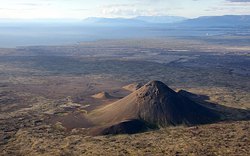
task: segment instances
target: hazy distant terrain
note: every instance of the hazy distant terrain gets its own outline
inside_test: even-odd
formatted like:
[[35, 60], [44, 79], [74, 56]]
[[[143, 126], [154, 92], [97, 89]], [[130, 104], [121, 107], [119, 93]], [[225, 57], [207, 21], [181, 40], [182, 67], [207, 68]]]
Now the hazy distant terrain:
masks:
[[[160, 155], [164, 154], [175, 155], [244, 155], [250, 153], [249, 149], [250, 137], [249, 139], [250, 102], [250, 36], [184, 36], [182, 37], [154, 37], [119, 39], [108, 39], [59, 45], [43, 46], [25, 46], [14, 48], [0, 48], [0, 102], [1, 106], [0, 115], [0, 140], [1, 144], [0, 151], [2, 155], [33, 155], [37, 154], [52, 155], [96, 155], [100, 154], [109, 155], [146, 155]], [[221, 112], [222, 118], [220, 123], [216, 123], [191, 127], [163, 127], [158, 130], [135, 134], [99, 136], [90, 136], [84, 135], [85, 131], [91, 131], [95, 125], [85, 117], [96, 109], [112, 103], [132, 93], [123, 87], [135, 82], [147, 83], [152, 80], [160, 80], [176, 91], [181, 89], [189, 92], [196, 96], [190, 98], [201, 105]]]
[[184, 27], [176, 28], [170, 26], [160, 25], [149, 25], [145, 26], [141, 25], [137, 26], [133, 25], [95, 25], [73, 24], [67, 24], [57, 24], [53, 25], [47, 24], [43, 25], [37, 24], [32, 25], [28, 24], [21, 25], [17, 24], [11, 24], [11, 26], [0, 26], [0, 32], [1, 36], [0, 41], [0, 47], [9, 48], [7, 47], [13, 48], [17, 46], [47, 45], [63, 44], [80, 42], [85, 41], [94, 41], [102, 39], [115, 39], [124, 38], [147, 37], [153, 37], [176, 36], [204, 36], [208, 34], [213, 35], [221, 35], [226, 33], [223, 29], [219, 28], [194, 28], [188, 29]]
[[237, 16], [230, 15], [226, 16], [221, 16], [201, 17], [193, 19], [187, 19], [183, 17], [173, 16], [139, 16], [135, 18], [128, 19], [120, 18], [97, 18], [93, 17], [82, 20], [76, 19], [36, 19], [30, 20], [12, 19], [0, 19], [0, 47], [5, 48], [13, 48], [19, 46], [45, 45], [66, 44], [87, 41], [96, 41], [102, 39], [115, 39], [124, 38], [147, 37], [165, 37], [188, 36], [216, 36], [220, 35], [233, 36], [248, 36], [250, 31], [249, 16]]

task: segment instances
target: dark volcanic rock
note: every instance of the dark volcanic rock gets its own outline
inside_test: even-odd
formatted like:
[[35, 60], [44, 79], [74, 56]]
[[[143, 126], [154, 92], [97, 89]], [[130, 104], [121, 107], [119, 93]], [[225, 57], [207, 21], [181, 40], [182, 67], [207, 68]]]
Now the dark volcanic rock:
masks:
[[199, 98], [200, 96], [196, 94], [191, 93], [184, 90], [179, 90], [177, 93], [185, 97], [192, 98]]
[[104, 129], [102, 132], [103, 135], [112, 134], [132, 134], [136, 133], [141, 132], [144, 130], [145, 126], [143, 125], [147, 124], [143, 121], [135, 119], [127, 121], [126, 121], [116, 124]]
[[138, 110], [139, 108], [138, 117], [150, 123], [155, 122], [162, 126], [167, 125], [178, 125], [183, 124], [189, 126], [198, 124], [202, 124], [211, 123], [219, 118], [219, 115], [213, 111], [207, 108], [196, 103], [185, 97], [178, 94], [174, 91], [161, 82], [157, 81], [151, 81], [141, 88], [137, 95], [136, 102], [139, 106]]

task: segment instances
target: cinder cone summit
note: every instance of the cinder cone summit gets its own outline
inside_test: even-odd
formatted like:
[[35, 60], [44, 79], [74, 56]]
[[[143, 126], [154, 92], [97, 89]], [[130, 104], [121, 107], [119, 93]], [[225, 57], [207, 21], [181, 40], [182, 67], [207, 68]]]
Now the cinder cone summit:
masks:
[[110, 98], [114, 98], [114, 97], [110, 95], [106, 92], [103, 92], [96, 94], [91, 97], [98, 98], [104, 98], [109, 99]]

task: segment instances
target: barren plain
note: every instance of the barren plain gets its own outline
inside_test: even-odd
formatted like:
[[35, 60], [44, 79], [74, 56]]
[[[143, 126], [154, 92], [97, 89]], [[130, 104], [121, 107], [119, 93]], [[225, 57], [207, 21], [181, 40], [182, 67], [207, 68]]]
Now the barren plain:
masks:
[[[0, 155], [250, 155], [250, 135], [250, 36], [204, 36], [202, 37], [169, 37], [102, 40], [90, 42], [82, 42], [74, 44], [43, 46], [35, 46], [0, 49]], [[96, 136], [86, 135], [85, 131], [95, 127], [85, 116], [95, 109], [102, 107], [130, 94], [132, 92], [122, 87], [135, 82], [146, 83], [152, 80], [160, 80], [176, 91], [181, 89], [197, 95], [191, 99], [200, 104], [220, 112], [222, 117], [220, 122], [206, 125], [198, 125], [194, 127], [161, 127], [157, 130], [134, 134]]]

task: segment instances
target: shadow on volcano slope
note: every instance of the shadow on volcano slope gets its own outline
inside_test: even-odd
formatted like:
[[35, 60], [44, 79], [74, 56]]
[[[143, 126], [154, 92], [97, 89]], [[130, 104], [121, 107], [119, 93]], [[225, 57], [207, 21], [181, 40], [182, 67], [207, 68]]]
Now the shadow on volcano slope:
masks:
[[161, 82], [157, 81], [151, 81], [146, 84], [137, 90], [133, 92], [129, 95], [113, 103], [93, 111], [86, 117], [95, 124], [100, 126], [96, 132], [92, 131], [93, 133], [106, 134], [133, 133], [141, 132], [149, 128], [156, 128], [159, 126], [175, 126], [180, 125], [189, 126], [212, 123], [220, 121], [221, 117], [220, 113], [218, 111], [208, 108], [197, 103], [182, 95], [177, 93], [171, 89]]
[[179, 90], [177, 93], [188, 98], [193, 101], [199, 104], [209, 108], [212, 109], [217, 110], [220, 112], [221, 116], [221, 121], [245, 121], [250, 120], [250, 110], [245, 109], [241, 109], [229, 107], [222, 105], [221, 105], [214, 103], [208, 102], [209, 99], [210, 101], [210, 97], [205, 95], [200, 95], [191, 93], [184, 90]]

